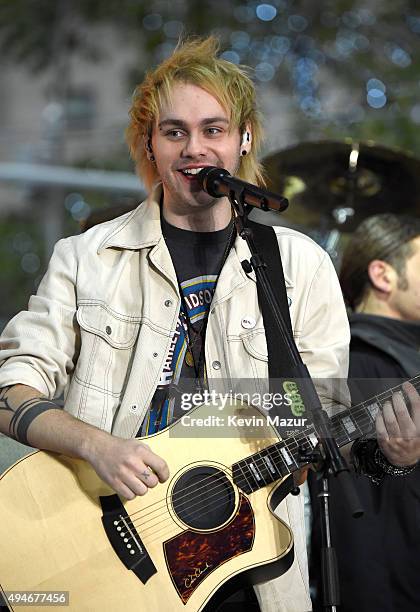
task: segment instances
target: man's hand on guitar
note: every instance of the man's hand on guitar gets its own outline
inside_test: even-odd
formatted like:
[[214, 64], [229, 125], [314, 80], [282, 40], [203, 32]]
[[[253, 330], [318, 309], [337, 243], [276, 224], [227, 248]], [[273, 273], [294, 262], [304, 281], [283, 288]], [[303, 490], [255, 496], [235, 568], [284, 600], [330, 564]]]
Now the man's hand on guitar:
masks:
[[380, 448], [390, 463], [397, 466], [407, 466], [414, 465], [420, 458], [420, 397], [414, 386], [407, 382], [402, 387], [409, 401], [409, 408], [401, 392], [393, 393], [392, 400], [384, 404], [382, 413], [378, 413], [376, 420], [377, 437]]
[[110, 485], [118, 494], [130, 500], [136, 496], [146, 494], [149, 488], [153, 488], [160, 482], [166, 481], [169, 476], [169, 470], [166, 462], [149, 448], [147, 444], [135, 439], [128, 440], [109, 435], [101, 431], [100, 438], [92, 444], [87, 458], [89, 462], [103, 481]]

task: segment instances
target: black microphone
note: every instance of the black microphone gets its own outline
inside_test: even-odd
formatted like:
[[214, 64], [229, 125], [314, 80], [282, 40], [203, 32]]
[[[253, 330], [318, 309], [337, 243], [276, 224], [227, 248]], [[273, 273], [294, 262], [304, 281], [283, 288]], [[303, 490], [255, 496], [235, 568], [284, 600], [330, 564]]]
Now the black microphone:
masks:
[[288, 206], [288, 199], [244, 181], [231, 175], [226, 169], [215, 167], [205, 167], [196, 175], [199, 181], [203, 190], [210, 195], [214, 197], [221, 197], [234, 195], [235, 199], [243, 203], [266, 211], [271, 210], [281, 212], [285, 210]]

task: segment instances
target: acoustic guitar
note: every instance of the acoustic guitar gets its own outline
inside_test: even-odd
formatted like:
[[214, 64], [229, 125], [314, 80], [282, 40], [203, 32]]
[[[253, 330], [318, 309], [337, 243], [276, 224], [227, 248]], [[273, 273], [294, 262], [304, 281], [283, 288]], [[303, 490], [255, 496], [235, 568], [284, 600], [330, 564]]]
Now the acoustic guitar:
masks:
[[[192, 612], [215, 610], [217, 600], [244, 581], [255, 583], [269, 579], [286, 571], [293, 561], [293, 538], [289, 527], [276, 516], [274, 510], [293, 487], [292, 473], [304, 465], [303, 454], [317, 446], [317, 433], [311, 425], [300, 433], [280, 441], [275, 427], [255, 407], [233, 402], [219, 410], [213, 405], [201, 405], [188, 412], [189, 421], [181, 420], [166, 429], [147, 438], [147, 443], [155, 453], [165, 458], [171, 471], [169, 480], [130, 501], [122, 499], [103, 483], [87, 462], [39, 450], [17, 462], [0, 477], [0, 589], [11, 610], [20, 609], [25, 601], [17, 592], [51, 594], [68, 591], [69, 610], [94, 612], [166, 610]], [[331, 430], [340, 447], [374, 429], [376, 413], [390, 394], [384, 394], [338, 414], [331, 419]], [[32, 595], [31, 610], [46, 610], [39, 595], [36, 603]]]

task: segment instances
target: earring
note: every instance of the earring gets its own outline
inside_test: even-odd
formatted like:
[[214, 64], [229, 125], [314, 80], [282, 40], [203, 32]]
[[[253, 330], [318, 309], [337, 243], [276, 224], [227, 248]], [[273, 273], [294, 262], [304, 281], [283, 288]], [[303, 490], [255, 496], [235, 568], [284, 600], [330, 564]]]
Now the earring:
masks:
[[155, 161], [155, 157], [154, 157], [152, 148], [151, 143], [151, 138], [149, 138], [145, 146], [147, 153], [147, 157], [149, 161], [153, 162]]
[[[242, 135], [241, 147], [246, 145], [246, 144], [250, 142], [250, 134], [248, 131], [244, 131]], [[246, 149], [242, 149], [241, 154], [242, 156], [246, 156], [247, 155], [247, 151]]]

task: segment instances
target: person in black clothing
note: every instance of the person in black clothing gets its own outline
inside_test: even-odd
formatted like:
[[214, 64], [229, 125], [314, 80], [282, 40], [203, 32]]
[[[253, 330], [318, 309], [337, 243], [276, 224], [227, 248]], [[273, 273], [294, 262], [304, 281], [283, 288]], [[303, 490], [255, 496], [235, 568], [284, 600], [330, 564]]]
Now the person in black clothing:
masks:
[[[367, 218], [354, 233], [343, 255], [340, 280], [345, 300], [352, 311], [350, 315], [351, 337], [349, 377], [353, 403], [366, 400], [408, 379], [416, 386], [420, 383], [420, 220], [387, 214]], [[342, 612], [418, 612], [420, 608], [420, 467], [417, 465], [403, 477], [384, 473], [379, 485], [364, 476], [357, 478], [356, 485], [366, 514], [358, 520], [351, 519], [338, 483], [331, 481], [331, 516], [333, 544], [338, 557]], [[318, 531], [315, 527], [313, 533], [312, 575], [316, 577], [317, 552], [319, 548]], [[418, 458], [419, 440], [413, 440], [413, 465]], [[314, 610], [322, 609], [320, 601], [316, 601]]]

